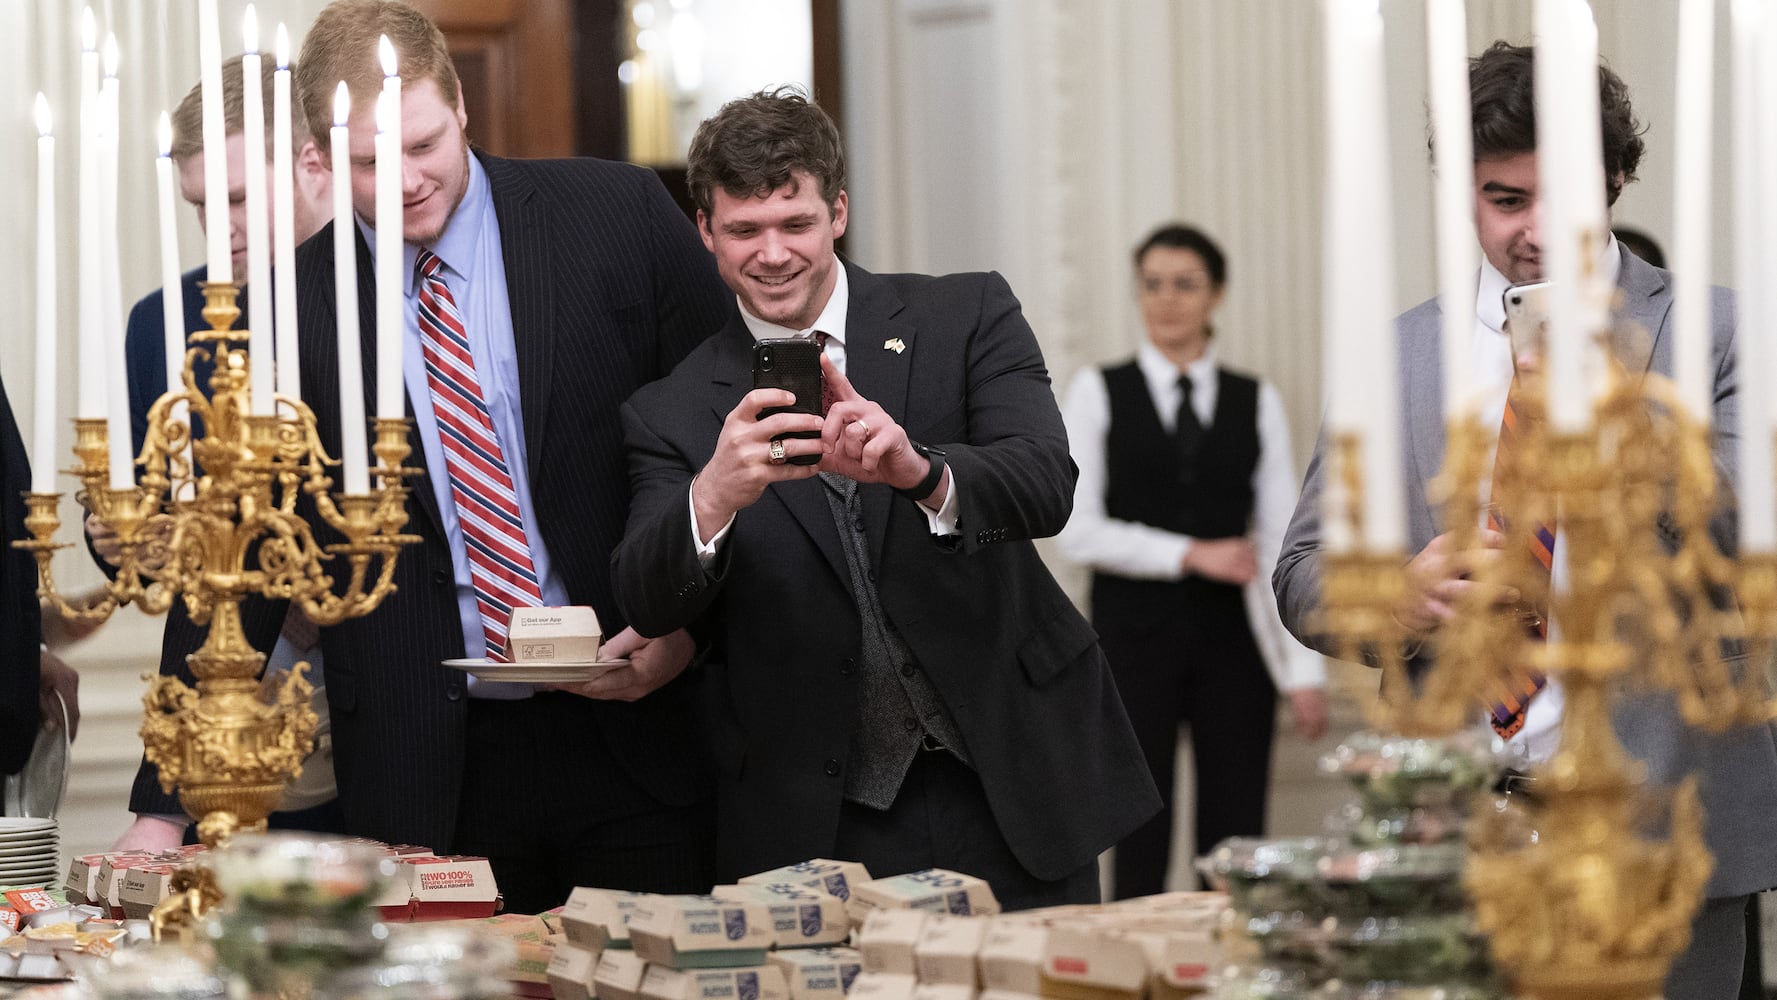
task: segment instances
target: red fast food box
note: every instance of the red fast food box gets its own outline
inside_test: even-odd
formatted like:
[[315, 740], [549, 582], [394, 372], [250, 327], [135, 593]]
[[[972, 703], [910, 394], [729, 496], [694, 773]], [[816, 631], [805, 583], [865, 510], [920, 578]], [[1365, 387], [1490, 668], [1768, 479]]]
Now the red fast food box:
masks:
[[492, 917], [497, 909], [499, 896], [490, 864], [486, 858], [466, 856], [409, 856], [400, 858], [397, 867], [398, 879], [405, 881], [409, 897], [404, 905], [381, 905], [379, 909], [384, 919], [418, 921]]
[[164, 862], [164, 857], [154, 854], [125, 852], [106, 855], [101, 863], [95, 887], [96, 896], [90, 903], [107, 908], [107, 915], [115, 919], [125, 918], [121, 897], [121, 889], [125, 874], [129, 869]]

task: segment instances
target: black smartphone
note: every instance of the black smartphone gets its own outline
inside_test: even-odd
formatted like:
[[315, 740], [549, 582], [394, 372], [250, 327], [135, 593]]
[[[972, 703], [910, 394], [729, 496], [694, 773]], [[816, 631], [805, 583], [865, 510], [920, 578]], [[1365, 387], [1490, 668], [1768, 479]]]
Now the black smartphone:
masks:
[[[822, 375], [820, 365], [821, 347], [811, 338], [762, 339], [755, 343], [753, 355], [753, 387], [785, 389], [795, 394], [796, 402], [788, 406], [764, 408], [759, 414], [761, 418], [782, 412], [792, 412], [822, 415]], [[820, 456], [816, 454], [791, 456], [788, 460], [791, 464], [810, 465], [818, 463]], [[819, 438], [819, 431], [790, 432], [778, 437]]]

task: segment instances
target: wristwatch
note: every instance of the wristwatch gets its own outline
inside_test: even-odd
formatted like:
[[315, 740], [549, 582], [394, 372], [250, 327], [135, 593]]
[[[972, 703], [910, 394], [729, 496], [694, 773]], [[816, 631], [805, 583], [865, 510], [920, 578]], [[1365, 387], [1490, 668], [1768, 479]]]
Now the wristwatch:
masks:
[[945, 452], [939, 449], [930, 447], [909, 439], [909, 445], [915, 453], [926, 458], [930, 464], [929, 471], [921, 481], [912, 487], [895, 489], [897, 493], [917, 502], [923, 501], [932, 495], [942, 478], [945, 467]]

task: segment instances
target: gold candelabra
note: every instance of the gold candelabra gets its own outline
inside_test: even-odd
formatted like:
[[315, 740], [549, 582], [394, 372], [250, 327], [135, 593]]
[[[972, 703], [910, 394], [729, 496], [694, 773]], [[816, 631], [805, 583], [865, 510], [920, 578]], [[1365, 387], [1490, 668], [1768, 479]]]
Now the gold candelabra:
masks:
[[[1657, 997], [1672, 961], [1689, 944], [1690, 926], [1712, 870], [1694, 778], [1666, 791], [1643, 788], [1645, 768], [1627, 754], [1614, 729], [1610, 700], [1621, 687], [1671, 692], [1687, 724], [1715, 729], [1773, 719], [1763, 662], [1777, 633], [1777, 558], [1727, 558], [1716, 548], [1709, 525], [1718, 512], [1709, 428], [1679, 406], [1670, 380], [1612, 364], [1586, 431], [1558, 433], [1543, 420], [1543, 386], [1537, 373], [1523, 373], [1513, 402], [1519, 418], [1510, 457], [1495, 462], [1494, 436], [1470, 416], [1450, 422], [1445, 466], [1431, 489], [1456, 552], [1478, 550], [1487, 513], [1480, 487], [1487, 479], [1506, 516], [1499, 558], [1475, 566], [1454, 618], [1430, 637], [1411, 636], [1392, 614], [1405, 588], [1401, 554], [1351, 551], [1327, 558], [1321, 625], [1339, 638], [1348, 658], [1373, 661], [1384, 670], [1383, 693], [1373, 723], [1409, 735], [1441, 735], [1478, 720], [1504, 690], [1521, 688], [1535, 670], [1557, 679], [1564, 691], [1562, 734], [1556, 755], [1533, 769], [1536, 791], [1476, 824], [1465, 880], [1495, 958], [1523, 995], [1548, 1000]], [[1565, 580], [1554, 585], [1533, 553], [1531, 534], [1539, 524], [1558, 524], [1566, 559]], [[1361, 503], [1360, 440], [1335, 440], [1334, 475], [1354, 511]], [[1433, 654], [1421, 676], [1408, 678], [1408, 663], [1422, 640]], [[1540, 618], [1554, 624], [1545, 642], [1529, 627]]]
[[[401, 532], [406, 523], [408, 420], [376, 420], [377, 486], [365, 494], [335, 494], [313, 413], [302, 401], [279, 395], [276, 415], [254, 415], [250, 406], [247, 332], [230, 329], [239, 315], [235, 284], [206, 281], [204, 317], [212, 329], [191, 334], [181, 381], [152, 405], [135, 487], [109, 489], [106, 422], [100, 418], [76, 421], [79, 499], [94, 520], [114, 534], [117, 575], [92, 599], [70, 602], [57, 591], [51, 565], [58, 522], [59, 493], [26, 493], [30, 538], [13, 544], [36, 555], [40, 594], [70, 620], [101, 621], [129, 602], [152, 614], [164, 613], [181, 596], [194, 623], [209, 627], [205, 643], [187, 659], [196, 688], [171, 675], [154, 676], [145, 696], [145, 757], [157, 765], [163, 790], [177, 793], [211, 847], [238, 830], [262, 829], [288, 780], [299, 774], [317, 726], [305, 664], [298, 664], [278, 685], [259, 681], [266, 657], [246, 642], [239, 604], [249, 596], [292, 601], [314, 624], [327, 625], [368, 614], [391, 592], [399, 548], [418, 539]], [[197, 386], [192, 364], [207, 354], [215, 362], [208, 395]], [[309, 508], [345, 541], [322, 544], [304, 515]]]

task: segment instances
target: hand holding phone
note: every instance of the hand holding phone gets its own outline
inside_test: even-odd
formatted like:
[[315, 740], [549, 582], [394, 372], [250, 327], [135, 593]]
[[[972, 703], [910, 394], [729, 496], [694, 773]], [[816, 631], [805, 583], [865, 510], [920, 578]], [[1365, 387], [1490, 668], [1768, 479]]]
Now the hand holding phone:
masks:
[[[802, 338], [763, 339], [755, 343], [753, 354], [753, 388], [778, 388], [792, 392], [797, 399], [789, 406], [765, 408], [759, 412], [761, 418], [784, 412], [822, 415], [822, 376], [820, 364], [821, 348], [814, 340]], [[818, 464], [819, 454], [792, 455], [788, 460], [791, 464], [804, 465]], [[774, 441], [785, 437], [800, 438], [820, 438], [819, 431], [801, 431], [775, 436]]]
[[1543, 351], [1546, 339], [1551, 284], [1547, 280], [1510, 285], [1502, 295], [1506, 318], [1506, 331], [1509, 337], [1514, 360], [1526, 353], [1540, 355]]

